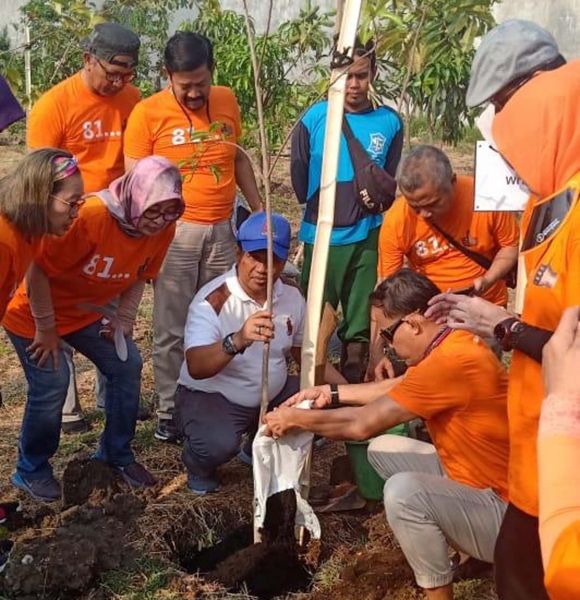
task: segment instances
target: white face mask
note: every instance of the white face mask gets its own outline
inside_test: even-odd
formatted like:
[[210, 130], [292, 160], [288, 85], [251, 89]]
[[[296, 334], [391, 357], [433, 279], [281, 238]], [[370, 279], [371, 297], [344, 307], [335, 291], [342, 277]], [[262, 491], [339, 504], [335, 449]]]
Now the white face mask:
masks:
[[495, 108], [491, 103], [487, 107], [477, 118], [475, 122], [477, 127], [480, 131], [486, 141], [496, 149], [496, 145], [492, 133], [492, 127], [493, 121], [495, 117]]

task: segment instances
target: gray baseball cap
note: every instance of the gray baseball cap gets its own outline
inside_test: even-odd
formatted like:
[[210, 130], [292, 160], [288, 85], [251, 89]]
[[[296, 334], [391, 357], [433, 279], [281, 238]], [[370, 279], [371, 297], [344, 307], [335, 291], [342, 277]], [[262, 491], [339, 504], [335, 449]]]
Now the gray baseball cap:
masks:
[[471, 68], [470, 80], [466, 97], [467, 106], [474, 107], [486, 102], [511, 82], [523, 76], [530, 74], [554, 60], [560, 55], [556, 40], [547, 30], [530, 21], [518, 19], [511, 19], [495, 27], [484, 36], [476, 52]]
[[[81, 46], [83, 50], [95, 56], [112, 64], [125, 67], [134, 67], [138, 62], [138, 57], [140, 45], [140, 41], [137, 35], [131, 30], [116, 23], [109, 22], [96, 25], [91, 33], [81, 41]], [[129, 56], [133, 59], [129, 64], [124, 61], [118, 61], [114, 58], [121, 55]]]

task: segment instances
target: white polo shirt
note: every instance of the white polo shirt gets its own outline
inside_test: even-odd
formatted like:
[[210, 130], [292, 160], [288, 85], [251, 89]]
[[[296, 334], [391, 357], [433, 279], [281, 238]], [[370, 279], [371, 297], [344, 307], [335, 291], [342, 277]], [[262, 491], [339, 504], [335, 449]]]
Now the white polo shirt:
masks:
[[[228, 334], [239, 331], [247, 319], [256, 312], [267, 308], [249, 297], [241, 288], [235, 267], [223, 275], [211, 281], [199, 290], [189, 307], [184, 337], [184, 352], [190, 348], [210, 345], [222, 340]], [[305, 310], [305, 301], [299, 290], [278, 280], [273, 286], [273, 311], [276, 337], [270, 342], [269, 367], [269, 400], [273, 399], [282, 390], [287, 378], [287, 360], [291, 347], [302, 347]], [[260, 405], [261, 393], [263, 343], [255, 342], [242, 354], [238, 354], [215, 376], [204, 379], [193, 379], [188, 373], [186, 360], [182, 366], [178, 383], [192, 390], [223, 394], [232, 403], [248, 407], [256, 407]]]

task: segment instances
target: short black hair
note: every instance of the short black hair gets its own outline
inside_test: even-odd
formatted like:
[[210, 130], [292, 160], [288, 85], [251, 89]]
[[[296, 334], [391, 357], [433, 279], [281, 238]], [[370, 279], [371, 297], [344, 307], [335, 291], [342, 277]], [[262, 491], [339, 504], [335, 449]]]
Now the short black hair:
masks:
[[166, 70], [171, 73], [192, 71], [204, 65], [211, 71], [214, 65], [213, 48], [211, 41], [208, 38], [201, 34], [185, 31], [179, 31], [172, 36], [167, 43], [164, 52], [164, 61]]
[[441, 292], [439, 288], [427, 277], [408, 268], [403, 268], [380, 283], [370, 296], [371, 305], [381, 307], [390, 318], [398, 318], [418, 311], [422, 312], [427, 309], [429, 300]]
[[[365, 57], [369, 58], [371, 69], [373, 73], [376, 71], [376, 45], [374, 39], [370, 39], [363, 44], [360, 38], [356, 36], [353, 51], [353, 58], [365, 56]], [[339, 37], [337, 33], [334, 37], [333, 51], [336, 51]]]

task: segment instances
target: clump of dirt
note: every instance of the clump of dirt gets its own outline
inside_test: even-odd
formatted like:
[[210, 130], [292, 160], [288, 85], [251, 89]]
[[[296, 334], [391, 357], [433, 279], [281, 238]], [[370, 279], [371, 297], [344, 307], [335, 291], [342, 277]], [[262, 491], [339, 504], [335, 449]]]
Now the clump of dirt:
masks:
[[73, 596], [88, 588], [102, 572], [112, 569], [128, 567], [133, 563], [132, 553], [127, 550], [125, 542], [143, 508], [143, 502], [131, 494], [116, 494], [99, 506], [87, 504], [70, 508], [61, 514], [56, 527], [48, 533], [31, 538], [24, 538], [17, 543], [7, 570], [4, 585], [5, 590], [16, 597], [49, 598], [69, 595]]
[[242, 526], [215, 545], [189, 557], [187, 567], [190, 572], [201, 572], [207, 580], [215, 582], [232, 591], [240, 591], [244, 586], [250, 594], [262, 600], [266, 600], [287, 592], [297, 592], [307, 588], [311, 580], [311, 575], [304, 559], [299, 553], [295, 538], [296, 496], [294, 490], [287, 490], [268, 498], [261, 544], [253, 544], [253, 535], [251, 525]]
[[63, 507], [67, 507], [81, 505], [85, 503], [94, 495], [105, 497], [111, 492], [118, 492], [119, 488], [116, 476], [110, 466], [102, 461], [85, 457], [78, 457], [70, 460], [64, 471], [62, 479], [63, 491]]

